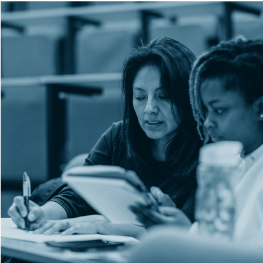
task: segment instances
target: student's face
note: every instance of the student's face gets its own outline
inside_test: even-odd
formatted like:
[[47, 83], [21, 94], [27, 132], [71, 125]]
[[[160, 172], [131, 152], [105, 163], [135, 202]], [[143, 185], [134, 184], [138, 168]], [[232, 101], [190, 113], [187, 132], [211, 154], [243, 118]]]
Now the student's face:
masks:
[[146, 66], [140, 69], [135, 77], [133, 85], [133, 106], [138, 119], [140, 125], [143, 130], [149, 138], [154, 139], [160, 139], [166, 142], [175, 135], [178, 125], [173, 116], [171, 110], [171, 103], [169, 99], [165, 97], [165, 95], [162, 89], [161, 79], [161, 75], [159, 69], [154, 66]]
[[247, 154], [257, 148], [262, 143], [263, 135], [262, 125], [258, 118], [259, 113], [254, 104], [250, 105], [245, 101], [243, 96], [237, 90], [225, 90], [223, 81], [218, 78], [208, 78], [201, 84], [201, 99], [207, 111], [206, 119], [204, 123], [205, 127], [208, 129], [208, 133], [214, 142], [224, 140], [241, 141]]

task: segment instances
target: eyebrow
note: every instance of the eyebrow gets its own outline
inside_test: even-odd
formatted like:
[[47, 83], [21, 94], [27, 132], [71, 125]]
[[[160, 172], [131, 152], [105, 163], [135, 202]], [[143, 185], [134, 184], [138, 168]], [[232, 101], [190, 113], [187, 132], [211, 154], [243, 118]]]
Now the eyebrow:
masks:
[[[135, 88], [136, 90], [145, 91], [145, 90], [139, 87], [133, 87], [133, 91]], [[161, 87], [158, 88], [154, 90], [156, 91], [159, 90], [163, 90], [163, 88]]]
[[213, 105], [215, 103], [219, 102], [219, 100], [213, 100], [209, 102], [208, 101], [208, 105]]

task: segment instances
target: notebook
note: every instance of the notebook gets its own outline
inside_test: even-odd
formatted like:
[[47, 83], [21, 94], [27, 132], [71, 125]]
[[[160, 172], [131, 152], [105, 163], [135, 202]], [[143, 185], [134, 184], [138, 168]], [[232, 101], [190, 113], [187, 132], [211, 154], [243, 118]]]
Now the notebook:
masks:
[[38, 234], [34, 234], [33, 231], [26, 231], [18, 228], [14, 223], [11, 218], [1, 218], [1, 237], [27, 241], [33, 242], [42, 243], [50, 241], [63, 242], [85, 241], [92, 240], [101, 240], [115, 242], [138, 242], [138, 240], [132, 237], [124, 236], [93, 234], [69, 235], [60, 235], [60, 233], [55, 234], [51, 235]]

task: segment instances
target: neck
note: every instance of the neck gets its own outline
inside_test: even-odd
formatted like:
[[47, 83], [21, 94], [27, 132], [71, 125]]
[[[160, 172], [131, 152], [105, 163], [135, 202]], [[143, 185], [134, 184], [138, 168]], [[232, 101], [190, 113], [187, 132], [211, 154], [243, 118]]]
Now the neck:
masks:
[[152, 155], [156, 160], [161, 161], [165, 161], [166, 159], [165, 150], [166, 152], [166, 142], [165, 142], [161, 140], [154, 140], [151, 148]]
[[255, 142], [255, 144], [248, 146], [250, 147], [245, 147], [243, 151], [244, 151], [244, 156], [248, 155], [254, 151], [263, 144], [263, 137], [262, 140]]
[[259, 123], [260, 127], [254, 130], [252, 130], [251, 134], [253, 134], [253, 136], [251, 136], [249, 142], [248, 140], [246, 144], [244, 144], [244, 154], [247, 155], [251, 153], [257, 149], [257, 148], [263, 144], [263, 122], [261, 122]]

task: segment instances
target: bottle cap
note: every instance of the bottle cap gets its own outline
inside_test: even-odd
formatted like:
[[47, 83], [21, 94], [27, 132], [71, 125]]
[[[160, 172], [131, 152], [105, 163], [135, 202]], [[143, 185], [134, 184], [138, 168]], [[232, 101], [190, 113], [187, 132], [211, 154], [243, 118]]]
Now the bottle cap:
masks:
[[212, 165], [237, 166], [239, 165], [241, 160], [239, 156], [243, 148], [243, 146], [241, 142], [235, 141], [221, 141], [219, 142], [212, 143], [204, 146], [200, 149], [199, 160], [202, 163]]

